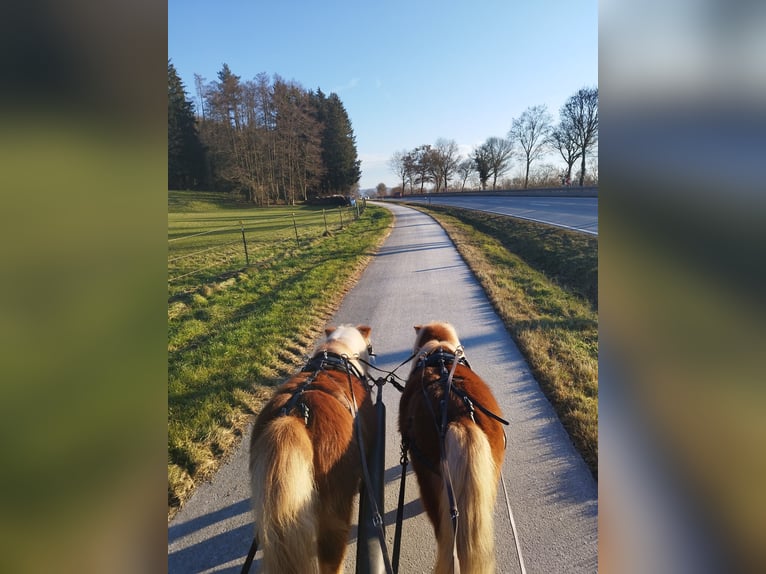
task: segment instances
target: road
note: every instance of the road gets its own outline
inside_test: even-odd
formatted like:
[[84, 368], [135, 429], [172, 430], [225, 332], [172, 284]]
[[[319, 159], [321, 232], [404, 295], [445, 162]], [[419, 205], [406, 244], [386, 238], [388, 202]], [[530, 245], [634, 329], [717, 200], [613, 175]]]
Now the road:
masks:
[[406, 201], [438, 204], [472, 209], [527, 219], [566, 228], [593, 235], [598, 235], [598, 197], [530, 197], [508, 196], [440, 196], [436, 194], [429, 198], [417, 197], [411, 199], [407, 196]]
[[[413, 324], [441, 319], [455, 324], [473, 369], [489, 383], [508, 421], [508, 446], [503, 471], [527, 573], [582, 573], [598, 571], [597, 485], [563, 428], [481, 288], [442, 229], [430, 217], [400, 205], [385, 204], [396, 216], [395, 228], [328, 324], [370, 324], [378, 367], [389, 371], [410, 355], [414, 336]], [[247, 435], [238, 451], [222, 468], [211, 483], [201, 485], [168, 527], [168, 563], [170, 573], [239, 572], [254, 533], [248, 504]], [[404, 574], [431, 572], [435, 546], [432, 530], [419, 501], [417, 483], [410, 469], [407, 480], [400, 572]], [[384, 391], [387, 415], [384, 517], [389, 551], [392, 547], [400, 473], [397, 422], [399, 393], [388, 385]], [[495, 511], [497, 572], [521, 572], [503, 494], [500, 488]], [[356, 532], [353, 528], [346, 561], [346, 573], [355, 572]]]

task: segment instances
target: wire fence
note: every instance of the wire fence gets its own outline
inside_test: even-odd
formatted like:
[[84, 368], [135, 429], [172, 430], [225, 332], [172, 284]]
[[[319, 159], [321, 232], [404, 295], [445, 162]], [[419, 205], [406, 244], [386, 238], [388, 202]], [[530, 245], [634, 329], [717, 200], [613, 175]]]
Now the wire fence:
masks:
[[[363, 198], [351, 205], [332, 208], [297, 211], [265, 218], [263, 211], [250, 217], [220, 217], [204, 219], [192, 219], [189, 223], [177, 222], [177, 229], [171, 229], [168, 241], [168, 289], [171, 297], [194, 289], [203, 284], [222, 279], [227, 275], [249, 266], [264, 264], [303, 246], [320, 237], [342, 230], [361, 216], [367, 205]], [[235, 223], [218, 226], [215, 222], [235, 219]], [[188, 227], [197, 228], [205, 227], [202, 231], [186, 232]]]

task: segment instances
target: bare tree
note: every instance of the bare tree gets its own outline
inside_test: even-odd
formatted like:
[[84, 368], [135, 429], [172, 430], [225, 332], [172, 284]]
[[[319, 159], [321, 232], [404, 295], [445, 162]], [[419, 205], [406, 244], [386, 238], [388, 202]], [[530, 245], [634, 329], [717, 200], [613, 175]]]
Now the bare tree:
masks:
[[559, 152], [567, 167], [565, 177], [565, 181], [571, 181], [572, 172], [574, 164], [580, 157], [581, 153], [580, 149], [576, 142], [576, 136], [572, 122], [563, 116], [559, 125], [552, 130], [549, 139], [549, 146]]
[[376, 187], [376, 193], [377, 197], [385, 197], [387, 194], [387, 187], [385, 183], [381, 182]]
[[459, 162], [457, 168], [457, 173], [461, 180], [461, 185], [460, 192], [464, 191], [466, 184], [467, 180], [475, 170], [475, 162], [472, 158], [467, 158]]
[[204, 123], [205, 117], [205, 78], [195, 72], [194, 77], [195, 85], [198, 101], [198, 114]]
[[400, 179], [402, 192], [406, 189], [406, 183], [409, 177], [410, 169], [408, 158], [410, 153], [406, 151], [398, 151], [393, 154], [389, 161], [389, 167], [394, 174]]
[[598, 142], [598, 88], [582, 88], [567, 100], [561, 110], [561, 117], [571, 123], [576, 145], [580, 153], [581, 167], [579, 175], [579, 185], [582, 186], [585, 178], [587, 153]]
[[411, 183], [415, 183], [416, 185], [420, 185], [420, 193], [423, 194], [425, 184], [433, 181], [432, 155], [432, 148], [430, 144], [427, 144], [416, 147], [411, 153], [412, 161], [412, 167], [414, 171]]
[[491, 172], [493, 179], [492, 189], [495, 189], [498, 178], [510, 169], [510, 162], [513, 152], [513, 141], [497, 137], [489, 137], [485, 143], [489, 156], [489, 160]]
[[455, 174], [459, 160], [458, 144], [453, 140], [449, 140], [442, 138], [438, 138], [432, 150], [432, 155], [431, 159], [432, 165], [432, 172], [434, 179], [437, 193], [441, 188], [442, 183], [446, 191], [449, 181]]
[[510, 141], [518, 142], [524, 155], [525, 163], [524, 189], [528, 188], [530, 168], [532, 162], [541, 157], [545, 152], [549, 134], [551, 130], [551, 118], [545, 105], [538, 105], [527, 108], [520, 117], [512, 120], [512, 126], [508, 135]]
[[555, 165], [548, 163], [541, 163], [531, 170], [529, 176], [530, 185], [534, 187], [557, 187], [560, 183], [560, 173]]

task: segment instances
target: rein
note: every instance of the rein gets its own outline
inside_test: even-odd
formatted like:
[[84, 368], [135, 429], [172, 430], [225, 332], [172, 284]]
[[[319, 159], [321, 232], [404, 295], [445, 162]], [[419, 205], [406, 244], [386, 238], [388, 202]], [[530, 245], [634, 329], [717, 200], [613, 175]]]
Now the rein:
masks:
[[[355, 398], [351, 376], [351, 369], [346, 369], [347, 375], [352, 400], [351, 403], [353, 407], [352, 413], [354, 418], [356, 435], [359, 448], [365, 486], [373, 516], [372, 524], [376, 529], [387, 574], [393, 574], [393, 570], [389, 556], [385, 536], [385, 531], [383, 525], [383, 519], [376, 501], [363, 442], [363, 432]], [[351, 366], [346, 356], [342, 356], [343, 360], [347, 366]], [[379, 388], [379, 393], [382, 392], [382, 384]], [[366, 379], [366, 377], [360, 379], [363, 383]], [[379, 399], [383, 398], [379, 395]]]

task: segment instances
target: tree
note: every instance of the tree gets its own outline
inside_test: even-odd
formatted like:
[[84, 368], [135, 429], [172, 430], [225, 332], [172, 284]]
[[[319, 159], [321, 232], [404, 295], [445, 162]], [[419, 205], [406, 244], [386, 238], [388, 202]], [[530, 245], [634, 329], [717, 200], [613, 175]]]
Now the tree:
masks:
[[168, 189], [187, 189], [198, 188], [203, 184], [204, 166], [204, 150], [200, 140], [196, 125], [193, 104], [187, 97], [184, 85], [172, 63], [168, 59]]
[[318, 116], [323, 126], [322, 139], [322, 156], [325, 172], [321, 180], [321, 191], [326, 194], [350, 192], [358, 182], [361, 176], [361, 162], [357, 157], [356, 142], [351, 123], [344, 106], [337, 94], [332, 93], [326, 99], [319, 89], [316, 100], [318, 107]]
[[467, 180], [470, 176], [475, 170], [475, 163], [470, 157], [459, 162], [457, 168], [457, 173], [460, 178], [461, 182], [461, 186], [460, 191], [464, 191]]
[[204, 134], [206, 144], [210, 150], [211, 167], [213, 182], [216, 188], [226, 191], [234, 190], [238, 191], [247, 186], [243, 181], [243, 174], [237, 130], [240, 123], [239, 111], [242, 89], [239, 76], [233, 74], [225, 62], [217, 75], [218, 81], [211, 82], [204, 90], [206, 115]]
[[420, 186], [420, 193], [423, 194], [425, 184], [433, 181], [432, 155], [430, 143], [416, 147], [410, 154], [410, 164], [413, 175], [411, 185], [413, 183]]
[[576, 142], [576, 136], [573, 124], [568, 118], [562, 117], [558, 126], [553, 129], [549, 137], [549, 146], [559, 152], [566, 165], [565, 181], [571, 181], [572, 171], [574, 163], [579, 159], [581, 152]]
[[544, 104], [526, 108], [519, 118], [512, 120], [512, 126], [508, 135], [509, 140], [519, 143], [524, 155], [525, 163], [524, 189], [528, 188], [530, 168], [532, 162], [541, 157], [545, 151], [551, 129], [551, 119]]
[[405, 151], [398, 151], [394, 153], [389, 161], [389, 167], [401, 182], [401, 188], [404, 190], [410, 174], [408, 158], [409, 152]]
[[497, 137], [489, 137], [484, 145], [487, 149], [489, 160], [490, 172], [493, 177], [492, 190], [496, 188], [497, 179], [509, 170], [513, 149], [513, 141]]
[[492, 170], [490, 157], [491, 153], [486, 142], [473, 150], [472, 157], [471, 158], [478, 173], [481, 189], [486, 191], [486, 185]]
[[385, 197], [387, 193], [387, 187], [385, 183], [381, 182], [376, 187], [376, 193], [377, 197]]
[[205, 117], [205, 111], [204, 107], [205, 101], [205, 79], [199, 74], [195, 73], [194, 76], [195, 85], [197, 97], [199, 102], [199, 106], [198, 110], [202, 120], [204, 123]]
[[445, 190], [448, 188], [449, 181], [456, 172], [459, 159], [458, 144], [453, 140], [449, 140], [442, 138], [438, 138], [432, 150], [431, 165], [436, 187], [435, 191], [439, 193], [442, 183]]
[[306, 201], [308, 197], [308, 187], [319, 187], [324, 169], [321, 152], [321, 126], [313, 114], [314, 110], [311, 105], [309, 96], [296, 82], [287, 82], [275, 75], [273, 90], [273, 100], [275, 115], [275, 163], [277, 187], [281, 198], [288, 204], [294, 204], [297, 196]]
[[561, 110], [562, 121], [570, 122], [575, 144], [580, 154], [581, 166], [579, 177], [579, 185], [582, 186], [585, 178], [587, 153], [595, 146], [598, 140], [598, 88], [582, 88], [567, 100]]

